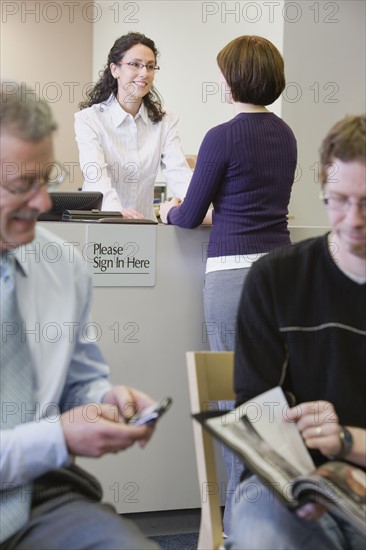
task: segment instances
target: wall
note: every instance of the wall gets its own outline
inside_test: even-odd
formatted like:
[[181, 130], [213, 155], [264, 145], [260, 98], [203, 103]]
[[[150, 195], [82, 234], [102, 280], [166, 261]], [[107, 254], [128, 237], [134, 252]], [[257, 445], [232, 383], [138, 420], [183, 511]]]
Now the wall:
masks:
[[294, 218], [295, 225], [320, 225], [327, 224], [327, 217], [323, 206], [319, 198], [319, 188], [317, 174], [319, 156], [318, 151], [321, 141], [331, 126], [346, 115], [363, 113], [365, 109], [365, 62], [365, 1], [349, 0], [337, 2], [322, 1], [314, 2], [285, 2], [288, 9], [288, 18], [295, 22], [285, 22], [284, 31], [284, 53], [288, 86], [282, 102], [282, 115], [293, 129], [298, 141], [299, 153], [297, 179], [293, 190], [290, 211]]
[[[127, 4], [123, 2], [105, 1], [99, 3], [101, 10], [101, 19], [94, 29], [93, 75], [96, 79], [99, 70], [104, 66], [109, 51], [115, 39], [129, 31], [139, 31], [152, 38], [155, 42], [160, 52], [158, 63], [161, 68], [155, 78], [156, 87], [163, 97], [165, 106], [178, 114], [180, 118], [180, 133], [186, 153], [197, 153], [200, 144], [208, 129], [229, 119], [232, 115], [232, 106], [224, 102], [225, 89], [222, 96], [219, 81], [219, 72], [216, 62], [216, 55], [229, 41], [243, 34], [260, 34], [274, 42], [281, 52], [283, 39], [283, 20], [278, 20], [275, 25], [271, 21], [270, 12], [260, 7], [258, 2], [234, 2], [154, 1], [128, 2], [128, 9], [123, 9]], [[280, 115], [280, 100], [273, 108]], [[118, 3], [121, 7], [117, 12]], [[283, 5], [283, 0], [277, 4]]]
[[159, 61], [162, 69], [156, 78], [157, 87], [163, 96], [166, 106], [179, 114], [181, 139], [186, 153], [196, 153], [203, 136], [209, 128], [231, 117], [231, 107], [225, 104], [221, 95], [215, 58], [218, 52], [228, 41], [242, 34], [260, 34], [273, 41], [284, 55], [288, 85], [283, 97], [271, 108], [288, 122], [297, 135], [299, 150], [299, 167], [290, 207], [291, 223], [298, 225], [323, 225], [327, 223], [323, 208], [318, 199], [318, 186], [314, 183], [319, 143], [331, 124], [348, 113], [360, 113], [365, 107], [365, 2], [361, 0], [319, 1], [246, 1], [242, 2], [150, 1], [94, 1], [83, 1], [5, 1], [1, 1], [1, 63], [2, 75], [28, 82], [40, 90], [43, 96], [51, 101], [60, 126], [56, 142], [56, 153], [59, 159], [74, 167], [68, 187], [76, 189], [82, 182], [73, 130], [73, 115], [83, 94], [84, 87], [94, 80], [106, 61], [109, 49], [117, 37], [131, 30], [140, 30], [155, 40], [161, 53]]
[[91, 2], [87, 2], [82, 8], [82, 2], [66, 2], [2, 1], [0, 5], [1, 13], [1, 77], [20, 82], [26, 82], [50, 103], [60, 127], [55, 137], [55, 157], [70, 167], [70, 180], [67, 186], [75, 190], [82, 182], [78, 161], [78, 152], [74, 137], [73, 122], [74, 112], [78, 110], [78, 104], [83, 96], [82, 86], [91, 82], [92, 74], [93, 7]]
[[[103, 486], [105, 500], [114, 504], [119, 513], [128, 513], [195, 508], [200, 506], [199, 486], [197, 482], [186, 365], [186, 350], [208, 350], [208, 331], [218, 333], [223, 340], [226, 336], [225, 323], [207, 326], [204, 322], [202, 292], [210, 227], [203, 226], [191, 231], [161, 224], [156, 227], [156, 284], [152, 287], [94, 287], [91, 315], [97, 341], [106, 360], [111, 367], [111, 379], [114, 384], [124, 383], [148, 393], [158, 399], [168, 396], [173, 397], [173, 406], [159, 424], [151, 441], [143, 451], [136, 445], [125, 453], [109, 454], [97, 460], [78, 457], [77, 462], [96, 476]], [[43, 226], [49, 229], [66, 241], [68, 250], [73, 250], [76, 245], [85, 257], [86, 243], [90, 241], [87, 224], [43, 222]], [[114, 225], [116, 242], [123, 245], [128, 230], [128, 239], [133, 239], [130, 233], [140, 227], [121, 225]], [[324, 233], [323, 228], [299, 229], [290, 234], [294, 241]], [[226, 485], [224, 475], [220, 484], [220, 497], [224, 498]], [[108, 227], [102, 224], [98, 229], [102, 241]]]
[[151, 1], [133, 2], [99, 2], [101, 19], [94, 29], [93, 75], [94, 79], [105, 62], [107, 54], [115, 38], [131, 30], [143, 32], [154, 39], [161, 54], [159, 61], [161, 69], [156, 78], [156, 86], [163, 96], [166, 105], [180, 115], [180, 133], [186, 153], [197, 153], [201, 141], [208, 129], [232, 117], [231, 106], [224, 103], [218, 79], [216, 55], [223, 46], [237, 36], [244, 34], [256, 34], [264, 36], [275, 43], [284, 56], [285, 61], [287, 85], [282, 97], [269, 108], [281, 116], [293, 129], [298, 141], [299, 156], [297, 173], [290, 206], [290, 223], [301, 226], [327, 225], [327, 217], [322, 204], [318, 199], [319, 191], [316, 174], [320, 141], [333, 123], [347, 114], [360, 113], [365, 109], [365, 2], [356, 0], [327, 1], [256, 1], [238, 2]]

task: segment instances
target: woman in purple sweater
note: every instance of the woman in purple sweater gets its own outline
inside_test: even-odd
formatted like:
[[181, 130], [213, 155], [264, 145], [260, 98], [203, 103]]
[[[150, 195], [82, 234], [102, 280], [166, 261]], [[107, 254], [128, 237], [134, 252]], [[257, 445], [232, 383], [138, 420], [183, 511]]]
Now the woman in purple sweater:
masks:
[[[206, 135], [200, 148], [195, 169], [184, 201], [180, 206], [177, 198], [160, 206], [160, 215], [163, 222], [186, 228], [196, 227], [202, 223], [209, 207], [213, 204], [212, 221], [213, 225], [209, 241], [204, 292], [205, 321], [211, 351], [235, 350], [236, 315], [244, 280], [252, 263], [262, 255], [276, 248], [291, 244], [287, 224], [288, 207], [297, 161], [296, 140], [292, 131], [286, 123], [266, 108], [279, 97], [285, 86], [284, 64], [282, 56], [274, 45], [264, 38], [257, 36], [242, 36], [232, 41], [221, 50], [216, 58], [226, 87], [226, 98], [234, 106], [234, 117], [229, 121], [211, 129]], [[230, 508], [228, 500], [225, 512], [224, 525], [226, 532], [230, 527]], [[237, 474], [233, 476], [228, 485], [228, 497], [232, 489], [230, 483], [236, 483]]]

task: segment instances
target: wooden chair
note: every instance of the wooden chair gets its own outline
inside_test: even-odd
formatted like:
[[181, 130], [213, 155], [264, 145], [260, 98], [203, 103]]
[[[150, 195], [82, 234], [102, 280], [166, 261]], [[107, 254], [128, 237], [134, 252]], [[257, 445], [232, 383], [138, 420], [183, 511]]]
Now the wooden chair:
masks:
[[[201, 518], [198, 545], [198, 550], [216, 550], [222, 547], [222, 536], [223, 530], [221, 514], [219, 488], [217, 477], [213, 442], [211, 437], [201, 426], [197, 421], [193, 420], [194, 440], [201, 499]], [[191, 409], [191, 413], [196, 413], [207, 409], [210, 401], [227, 400], [235, 399], [233, 388], [233, 370], [234, 356], [233, 352], [186, 352]]]

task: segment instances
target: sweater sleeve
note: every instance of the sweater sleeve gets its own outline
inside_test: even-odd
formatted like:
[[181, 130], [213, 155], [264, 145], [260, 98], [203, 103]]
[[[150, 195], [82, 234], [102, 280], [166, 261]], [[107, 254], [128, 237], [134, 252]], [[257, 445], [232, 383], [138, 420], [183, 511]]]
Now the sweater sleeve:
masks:
[[215, 200], [215, 197], [224, 177], [228, 164], [228, 138], [222, 124], [210, 130], [206, 135], [201, 145], [198, 155], [196, 166], [184, 201], [180, 206], [172, 208], [169, 212], [168, 217], [168, 223], [186, 228], [191, 228], [196, 227], [201, 224], [211, 203]]

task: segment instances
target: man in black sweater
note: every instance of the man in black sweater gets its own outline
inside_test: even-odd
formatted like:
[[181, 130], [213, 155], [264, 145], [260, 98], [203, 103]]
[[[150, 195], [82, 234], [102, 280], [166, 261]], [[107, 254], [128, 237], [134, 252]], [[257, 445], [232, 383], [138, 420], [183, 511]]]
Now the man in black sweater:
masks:
[[[366, 464], [366, 337], [366, 120], [364, 115], [344, 118], [330, 130], [321, 147], [321, 197], [327, 210], [332, 231], [321, 237], [307, 240], [269, 254], [256, 262], [249, 273], [242, 295], [238, 313], [238, 335], [235, 356], [235, 387], [238, 405], [279, 384], [297, 406], [289, 409], [288, 417], [295, 421], [316, 465], [334, 458], [349, 461], [364, 468]], [[318, 502], [305, 505], [295, 513], [288, 510], [262, 485], [258, 494], [258, 480], [251, 478], [242, 482], [235, 496], [232, 532], [225, 548], [276, 549], [345, 548], [356, 549], [365, 547], [365, 536], [355, 532], [347, 523], [328, 512]]]

